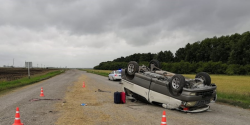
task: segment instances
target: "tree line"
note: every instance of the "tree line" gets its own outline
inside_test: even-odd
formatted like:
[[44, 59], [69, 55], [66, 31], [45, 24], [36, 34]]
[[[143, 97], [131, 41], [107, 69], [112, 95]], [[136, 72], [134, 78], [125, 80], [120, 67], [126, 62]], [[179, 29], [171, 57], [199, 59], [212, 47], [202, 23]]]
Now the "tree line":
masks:
[[201, 41], [198, 41], [191, 44], [189, 43], [184, 47], [177, 50], [174, 55], [170, 50], [162, 51], [155, 53], [137, 53], [124, 57], [117, 58], [112, 61], [102, 62], [98, 65], [93, 68], [95, 69], [112, 70], [124, 68], [126, 67], [129, 61], [135, 61], [141, 64], [149, 65], [147, 63], [153, 59], [156, 59], [160, 61], [162, 66], [161, 68], [168, 71], [178, 73], [196, 73], [202, 71], [207, 72], [213, 74], [227, 74], [231, 75], [238, 74], [244, 75], [246, 74], [250, 74], [250, 32], [248, 31], [241, 34], [236, 33], [231, 35], [223, 36], [219, 37], [207, 38]]

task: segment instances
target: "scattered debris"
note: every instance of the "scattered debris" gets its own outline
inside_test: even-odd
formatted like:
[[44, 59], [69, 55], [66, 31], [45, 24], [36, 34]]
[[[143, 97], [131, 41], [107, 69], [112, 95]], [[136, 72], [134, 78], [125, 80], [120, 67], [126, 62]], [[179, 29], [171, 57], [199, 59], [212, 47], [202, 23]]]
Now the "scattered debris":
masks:
[[129, 105], [126, 107], [135, 106], [143, 106], [147, 104], [141, 104], [139, 105]]
[[48, 100], [52, 100], [50, 101], [58, 100], [62, 100], [60, 99], [44, 99], [34, 98], [28, 101], [34, 102], [33, 101]]
[[209, 109], [206, 111], [210, 112], [213, 110]]
[[126, 107], [133, 109], [137, 109], [133, 107], [136, 106], [145, 106], [145, 104], [142, 104], [138, 105], [129, 105]]
[[110, 91], [106, 91], [99, 89], [98, 88], [98, 92], [105, 92], [112, 93]]
[[49, 111], [48, 113], [54, 114], [58, 113], [58, 111]]
[[133, 98], [135, 97], [130, 96], [126, 96], [126, 99], [128, 99], [132, 102], [137, 102], [137, 99]]
[[82, 102], [81, 106], [87, 106], [87, 104], [83, 103]]
[[131, 102], [137, 102], [137, 100], [135, 99], [131, 99]]

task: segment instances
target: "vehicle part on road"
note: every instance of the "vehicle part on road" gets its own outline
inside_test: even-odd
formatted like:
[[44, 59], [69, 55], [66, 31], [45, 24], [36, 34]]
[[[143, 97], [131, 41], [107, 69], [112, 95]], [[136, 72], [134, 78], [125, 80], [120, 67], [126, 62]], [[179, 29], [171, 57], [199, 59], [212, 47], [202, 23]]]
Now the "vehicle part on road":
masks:
[[[34, 101], [47, 100], [52, 100], [50, 101], [57, 100], [62, 100], [60, 99], [43, 99], [35, 98], [31, 98], [33, 99], [28, 100], [32, 102]], [[64, 101], [63, 103], [65, 103]]]
[[177, 110], [188, 113], [196, 113], [208, 111], [210, 108], [211, 107], [207, 105], [207, 106], [195, 109], [196, 110], [190, 110], [190, 107], [188, 110], [180, 109], [181, 108], [177, 109], [175, 110]]
[[172, 73], [164, 70], [160, 69], [160, 63], [156, 60], [150, 60], [150, 69], [144, 65], [138, 66], [137, 62], [133, 61], [129, 62], [127, 68], [121, 70], [122, 78], [121, 82], [122, 84], [122, 88], [126, 95], [133, 97], [139, 100], [140, 99], [144, 100], [149, 103], [158, 105], [170, 109], [174, 109], [186, 112], [200, 112], [208, 110], [209, 106], [207, 105], [211, 102], [216, 101], [216, 90], [217, 86], [215, 84], [211, 84], [211, 79], [209, 75], [205, 72], [201, 72], [196, 75], [195, 79], [186, 78], [179, 74]]
[[137, 105], [127, 105], [127, 107], [133, 109], [137, 109], [132, 107], [134, 106], [145, 106], [147, 104], [141, 104]]
[[16, 108], [16, 112], [15, 119], [13, 125], [23, 125], [23, 123], [21, 123], [19, 109], [19, 107]]
[[126, 99], [131, 100], [131, 102], [137, 102], [137, 99], [131, 96], [127, 95], [127, 91], [126, 93], [125, 91]]
[[128, 64], [127, 68], [127, 72], [129, 75], [133, 75], [138, 72], [139, 68], [139, 67], [138, 63], [134, 61], [130, 61]]
[[98, 92], [105, 92], [112, 93], [110, 91], [106, 91], [99, 89], [98, 88]]
[[44, 97], [43, 88], [42, 86], [41, 91], [40, 97]]

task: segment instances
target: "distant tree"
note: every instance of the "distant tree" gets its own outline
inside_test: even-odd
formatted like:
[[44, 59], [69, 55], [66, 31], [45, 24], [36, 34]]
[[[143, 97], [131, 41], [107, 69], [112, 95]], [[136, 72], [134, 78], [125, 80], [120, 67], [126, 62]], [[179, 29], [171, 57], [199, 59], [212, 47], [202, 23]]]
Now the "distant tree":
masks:
[[185, 48], [180, 48], [176, 51], [175, 56], [175, 62], [178, 62], [182, 60], [185, 60]]
[[188, 43], [185, 47], [185, 61], [192, 61], [193, 56], [192, 49], [191, 51], [192, 47], [190, 43]]
[[232, 44], [232, 49], [230, 53], [229, 62], [231, 64], [236, 64], [245, 65], [250, 63], [250, 50], [249, 52], [250, 48], [250, 33], [249, 31], [244, 33], [243, 33], [236, 43], [235, 40]]
[[206, 62], [210, 61], [210, 55], [213, 47], [211, 41], [211, 39], [207, 38], [205, 39], [200, 43], [201, 57], [202, 60], [200, 61]]
[[235, 74], [250, 74], [250, 43], [250, 32], [248, 31], [242, 34], [235, 33], [230, 36], [229, 35], [225, 36], [209, 38], [203, 39], [205, 40], [195, 42], [191, 44], [189, 42], [184, 48], [180, 48], [175, 52], [175, 56], [170, 50], [161, 51], [156, 54], [148, 53], [136, 53], [125, 57], [121, 56], [120, 58], [115, 59], [112, 61], [102, 62], [97, 66], [93, 67], [96, 69], [112, 69], [120, 67], [124, 67], [130, 61], [136, 61], [140, 64], [148, 64], [149, 61], [153, 59], [158, 59], [163, 64], [162, 66], [168, 70], [179, 73], [190, 73], [199, 72], [203, 71], [211, 73], [223, 74], [223, 73], [232, 75]]
[[117, 62], [125, 62], [125, 58], [123, 57], [115, 59], [112, 61]]
[[174, 56], [172, 52], [170, 51], [164, 51], [164, 62], [173, 62], [174, 60]]
[[157, 55], [157, 60], [161, 62], [165, 62], [165, 55], [161, 50]]
[[136, 54], [131, 55], [127, 57], [126, 58], [126, 62], [133, 61], [139, 62], [138, 61], [140, 60], [140, 56], [141, 54], [140, 53], [136, 53]]
[[226, 36], [221, 36], [223, 37], [219, 37], [216, 44], [214, 43], [212, 44], [215, 44], [210, 56], [211, 60], [214, 62], [223, 61], [221, 62], [225, 63], [227, 62], [230, 55], [231, 48], [230, 45], [230, 37], [228, 36], [224, 37]]
[[144, 53], [142, 54], [141, 55], [139, 61], [140, 62], [145, 62], [143, 61], [148, 62], [153, 59], [154, 54], [148, 53]]
[[189, 54], [189, 58], [188, 62], [197, 62], [201, 60], [198, 58], [199, 54], [199, 50], [200, 46], [199, 43], [201, 42], [197, 41], [199, 42], [196, 42], [192, 44], [190, 49], [189, 52], [190, 56]]

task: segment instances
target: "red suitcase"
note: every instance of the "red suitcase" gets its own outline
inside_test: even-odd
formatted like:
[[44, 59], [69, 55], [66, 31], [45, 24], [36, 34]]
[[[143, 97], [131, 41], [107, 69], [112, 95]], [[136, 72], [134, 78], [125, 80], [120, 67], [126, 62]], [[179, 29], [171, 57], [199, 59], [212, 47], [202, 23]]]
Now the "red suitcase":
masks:
[[126, 97], [125, 92], [121, 92], [121, 103], [124, 103], [122, 104], [126, 103]]

